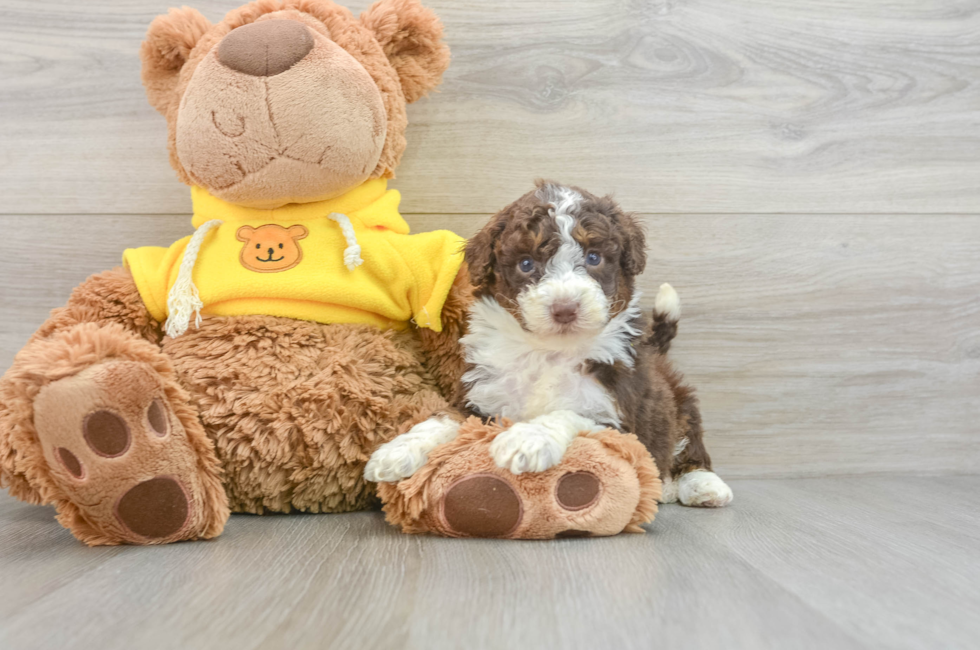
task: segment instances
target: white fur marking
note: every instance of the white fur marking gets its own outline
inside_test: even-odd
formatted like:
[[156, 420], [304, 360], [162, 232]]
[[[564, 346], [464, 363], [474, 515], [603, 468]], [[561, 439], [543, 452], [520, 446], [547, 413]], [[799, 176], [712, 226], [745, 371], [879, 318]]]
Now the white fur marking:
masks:
[[469, 332], [461, 341], [468, 362], [474, 366], [462, 377], [469, 390], [467, 397], [469, 405], [488, 416], [501, 416], [523, 421], [558, 410], [571, 410], [594, 421], [619, 426], [620, 416], [613, 397], [595, 378], [582, 372], [585, 361], [612, 364], [617, 362], [633, 367], [635, 352], [631, 343], [641, 333], [630, 324], [640, 315], [637, 292], [626, 309], [617, 315], [597, 334], [588, 333], [557, 335], [539, 335], [525, 330], [511, 314], [492, 298], [484, 298], [474, 303], [470, 309]]
[[520, 422], [498, 435], [491, 444], [490, 452], [497, 466], [517, 474], [525, 472], [542, 472], [559, 463], [570, 444], [580, 433], [601, 430], [593, 421], [568, 410], [561, 410], [534, 418], [528, 422]]
[[408, 432], [397, 437], [381, 446], [374, 452], [366, 465], [364, 475], [367, 480], [373, 482], [394, 482], [411, 476], [427, 462], [429, 452], [439, 445], [452, 441], [457, 435], [461, 424], [444, 416], [430, 418], [412, 427]]
[[[641, 332], [632, 325], [640, 316], [639, 292], [635, 293], [626, 309], [609, 319], [609, 303], [601, 287], [586, 271], [584, 251], [572, 235], [575, 223], [574, 215], [583, 197], [568, 187], [550, 184], [538, 189], [537, 198], [551, 204], [550, 214], [556, 221], [561, 242], [557, 251], [548, 262], [541, 280], [522, 291], [517, 300], [526, 329], [493, 298], [483, 298], [470, 308], [469, 333], [462, 339], [467, 361], [474, 366], [462, 378], [469, 388], [468, 404], [483, 414], [501, 416], [523, 421], [558, 410], [569, 410], [598, 422], [620, 426], [620, 414], [612, 396], [594, 377], [583, 372], [583, 365], [588, 361], [609, 364], [620, 363], [632, 368], [635, 354], [632, 343]], [[566, 328], [554, 322], [550, 307], [559, 302], [576, 303], [579, 314], [576, 322]]]
[[[582, 195], [566, 187], [547, 184], [537, 192], [538, 198], [551, 204], [549, 214], [555, 220], [561, 242], [558, 249], [546, 264], [543, 276], [538, 282], [525, 288], [517, 298], [524, 323], [530, 331], [543, 334], [569, 334], [577, 332], [601, 329], [608, 319], [609, 309], [608, 299], [598, 282], [588, 274], [585, 262], [585, 252], [572, 235], [575, 224], [575, 214], [582, 199]], [[567, 326], [558, 324], [552, 319], [551, 307], [559, 302], [577, 305], [578, 317], [574, 323]]]
[[573, 216], [572, 212], [577, 210], [579, 204], [583, 198], [581, 194], [574, 190], [566, 186], [554, 184], [546, 184], [536, 192], [536, 197], [540, 200], [551, 205], [552, 209], [550, 212], [551, 216], [566, 215]]
[[677, 481], [675, 481], [670, 478], [665, 478], [662, 483], [662, 489], [660, 503], [675, 503], [678, 499], [678, 488]]
[[681, 314], [680, 299], [675, 289], [669, 283], [664, 283], [660, 287], [655, 300], [654, 311], [658, 314], [664, 316], [668, 321], [673, 322], [679, 321]]
[[557, 225], [561, 243], [558, 249], [547, 263], [545, 275], [562, 276], [569, 273], [577, 273], [585, 276], [585, 256], [581, 245], [573, 238], [572, 231], [575, 225], [575, 219], [569, 214], [552, 209], [550, 212]]
[[707, 470], [695, 470], [684, 474], [677, 478], [677, 489], [678, 499], [683, 505], [705, 507], [722, 507], [728, 505], [733, 500], [733, 494], [729, 486], [715, 473]]
[[689, 440], [686, 436], [676, 443], [674, 448], [673, 455], [674, 458], [679, 457], [689, 443]]

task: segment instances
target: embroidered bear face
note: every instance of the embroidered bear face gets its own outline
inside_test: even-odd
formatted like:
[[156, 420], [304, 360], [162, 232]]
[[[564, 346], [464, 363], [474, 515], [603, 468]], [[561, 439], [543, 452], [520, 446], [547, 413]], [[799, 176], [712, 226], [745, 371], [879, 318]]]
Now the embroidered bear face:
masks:
[[303, 225], [293, 225], [288, 228], [275, 224], [266, 224], [256, 228], [244, 225], [236, 233], [237, 240], [245, 242], [240, 254], [241, 264], [247, 269], [258, 272], [280, 272], [293, 268], [299, 264], [303, 256], [302, 250], [298, 242], [308, 236], [308, 231]]

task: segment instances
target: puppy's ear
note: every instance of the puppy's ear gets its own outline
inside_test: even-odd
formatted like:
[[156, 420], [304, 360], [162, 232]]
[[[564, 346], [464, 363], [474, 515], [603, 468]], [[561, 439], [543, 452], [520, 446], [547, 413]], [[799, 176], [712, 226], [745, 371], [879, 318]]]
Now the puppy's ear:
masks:
[[622, 242], [621, 265], [625, 274], [632, 277], [639, 276], [644, 271], [646, 262], [646, 251], [645, 234], [639, 221], [634, 214], [624, 212], [617, 207], [613, 213], [613, 217], [623, 234]]
[[494, 271], [496, 264], [496, 258], [495, 249], [497, 242], [505, 230], [509, 216], [509, 208], [496, 214], [484, 228], [469, 240], [465, 248], [464, 258], [468, 267], [472, 284], [478, 292], [492, 284], [495, 278]]
[[374, 33], [389, 61], [398, 74], [406, 100], [410, 103], [419, 99], [439, 84], [443, 74], [449, 65], [450, 55], [448, 47], [442, 41], [442, 24], [434, 13], [416, 0], [379, 0], [360, 16], [360, 22]]
[[176, 87], [180, 71], [186, 62], [191, 52], [199, 41], [212, 27], [211, 23], [195, 9], [188, 7], [170, 9], [168, 14], [159, 16], [152, 21], [141, 47], [140, 56], [142, 63], [142, 78], [150, 104], [165, 116], [173, 103], [178, 100], [176, 96]]

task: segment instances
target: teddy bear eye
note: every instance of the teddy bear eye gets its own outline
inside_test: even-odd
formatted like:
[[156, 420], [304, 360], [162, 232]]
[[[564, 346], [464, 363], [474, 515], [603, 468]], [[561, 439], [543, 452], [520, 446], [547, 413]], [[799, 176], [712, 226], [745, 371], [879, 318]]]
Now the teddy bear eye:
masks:
[[260, 249], [261, 245], [260, 244], [256, 244], [256, 249]]
[[283, 248], [283, 244], [281, 243], [280, 242], [278, 246], [280, 248], [278, 249], [282, 249]]

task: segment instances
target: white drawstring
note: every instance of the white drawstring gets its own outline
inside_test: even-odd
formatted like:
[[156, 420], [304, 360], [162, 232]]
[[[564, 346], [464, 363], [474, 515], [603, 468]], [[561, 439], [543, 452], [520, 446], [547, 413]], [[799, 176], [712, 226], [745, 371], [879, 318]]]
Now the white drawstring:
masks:
[[352, 271], [358, 266], [364, 263], [360, 256], [361, 248], [357, 241], [353, 226], [348, 216], [340, 213], [332, 213], [327, 216], [336, 222], [340, 227], [346, 242], [347, 246], [344, 252], [344, 263], [348, 270]]
[[[222, 224], [222, 220], [215, 219], [203, 223], [195, 232], [188, 243], [178, 273], [177, 278], [168, 295], [167, 305], [169, 316], [165, 324], [166, 335], [174, 338], [187, 331], [193, 313], [196, 328], [200, 328], [201, 316], [200, 311], [204, 306], [192, 277], [193, 270], [204, 238], [210, 230]], [[360, 255], [361, 248], [357, 241], [353, 226], [348, 216], [340, 213], [332, 213], [327, 217], [339, 224], [347, 245], [344, 251], [344, 263], [347, 269], [352, 271], [364, 262]]]
[[203, 223], [194, 233], [187, 246], [179, 269], [177, 278], [168, 295], [167, 304], [169, 315], [165, 325], [165, 330], [168, 336], [174, 338], [184, 333], [188, 329], [192, 313], [195, 315], [195, 327], [199, 328], [201, 320], [200, 310], [203, 306], [196, 286], [193, 282], [192, 273], [203, 239], [210, 230], [222, 224], [222, 220], [215, 219]]

